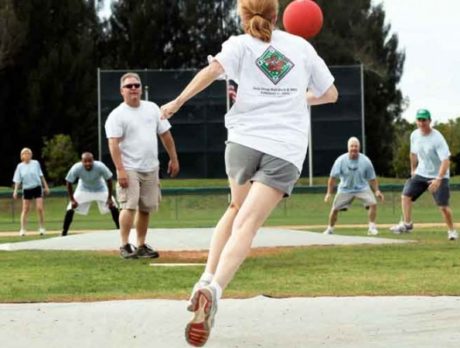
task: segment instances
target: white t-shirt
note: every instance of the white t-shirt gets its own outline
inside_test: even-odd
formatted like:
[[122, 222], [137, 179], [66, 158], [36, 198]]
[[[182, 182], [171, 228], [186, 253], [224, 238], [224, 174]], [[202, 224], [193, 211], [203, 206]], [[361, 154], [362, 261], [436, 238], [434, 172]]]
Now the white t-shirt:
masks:
[[39, 161], [31, 159], [28, 163], [24, 162], [19, 163], [16, 168], [13, 179], [13, 183], [17, 183], [22, 185], [22, 189], [31, 189], [37, 187], [41, 187], [42, 185], [41, 177], [44, 177]]
[[140, 106], [135, 108], [131, 107], [123, 102], [109, 114], [105, 126], [107, 138], [121, 138], [120, 147], [123, 166], [128, 170], [132, 170], [140, 172], [148, 172], [153, 171], [159, 166], [158, 153], [158, 145], [157, 134], [162, 134], [171, 128], [170, 123], [166, 120], [160, 120], [160, 109], [155, 103], [147, 101], [141, 101]]
[[222, 46], [222, 51], [214, 57], [223, 67], [227, 76], [238, 83], [238, 94], [235, 103], [225, 117], [225, 124], [228, 130], [228, 140], [285, 160], [292, 163], [301, 171], [306, 154], [308, 143], [309, 117], [306, 98], [306, 90], [309, 89], [318, 97], [324, 94], [333, 83], [334, 79], [323, 60], [318, 56], [314, 48], [304, 39], [276, 29], [272, 34], [272, 42], [266, 43], [247, 34], [230, 37]]
[[[441, 133], [433, 128], [429, 134], [425, 135], [418, 129], [411, 133], [410, 140], [410, 152], [417, 155], [418, 163], [415, 173], [416, 174], [426, 178], [434, 178], [438, 176], [439, 169], [442, 161], [450, 158], [450, 152], [446, 141]], [[449, 178], [450, 174], [448, 169], [444, 178]]]

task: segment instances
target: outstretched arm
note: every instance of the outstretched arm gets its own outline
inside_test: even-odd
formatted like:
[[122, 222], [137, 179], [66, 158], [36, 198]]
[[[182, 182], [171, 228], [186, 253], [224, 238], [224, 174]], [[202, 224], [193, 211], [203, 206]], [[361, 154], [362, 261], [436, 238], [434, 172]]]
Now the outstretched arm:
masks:
[[161, 107], [161, 118], [169, 118], [180, 109], [183, 104], [206, 88], [221, 75], [224, 71], [223, 67], [218, 61], [214, 60], [208, 66], [204, 68], [199, 72], [195, 76], [178, 97], [172, 101], [162, 106]]

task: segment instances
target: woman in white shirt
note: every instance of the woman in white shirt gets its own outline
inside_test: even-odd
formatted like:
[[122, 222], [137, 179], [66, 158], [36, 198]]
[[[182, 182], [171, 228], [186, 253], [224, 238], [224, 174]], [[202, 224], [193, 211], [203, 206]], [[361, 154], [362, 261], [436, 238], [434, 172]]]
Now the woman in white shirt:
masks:
[[14, 184], [13, 198], [17, 200], [19, 187], [22, 186], [22, 204], [20, 236], [24, 236], [26, 232], [28, 217], [32, 200], [35, 200], [37, 212], [39, 220], [39, 232], [41, 236], [45, 233], [44, 220], [44, 214], [43, 193], [48, 194], [49, 188], [38, 161], [32, 159], [32, 151], [28, 148], [23, 148], [20, 153], [21, 163], [18, 164], [14, 174], [13, 180]]
[[212, 238], [205, 272], [193, 289], [189, 310], [194, 312], [194, 316], [186, 328], [186, 339], [190, 344], [200, 346], [207, 341], [217, 308], [217, 301], [248, 254], [255, 234], [284, 196], [289, 196], [300, 175], [308, 144], [309, 114], [308, 105], [336, 102], [338, 93], [333, 83], [334, 79], [326, 65], [309, 43], [303, 39], [280, 30], [275, 30], [278, 8], [278, 0], [239, 0], [238, 9], [245, 34], [231, 37], [222, 45], [222, 51], [211, 60], [209, 65], [200, 71], [176, 99], [162, 106], [162, 117], [169, 118], [178, 111], [184, 103], [207, 87], [220, 76], [224, 74], [238, 83], [238, 93], [235, 104], [225, 116], [225, 124], [228, 131], [228, 138], [225, 156], [226, 169], [231, 189], [232, 202], [218, 223]]

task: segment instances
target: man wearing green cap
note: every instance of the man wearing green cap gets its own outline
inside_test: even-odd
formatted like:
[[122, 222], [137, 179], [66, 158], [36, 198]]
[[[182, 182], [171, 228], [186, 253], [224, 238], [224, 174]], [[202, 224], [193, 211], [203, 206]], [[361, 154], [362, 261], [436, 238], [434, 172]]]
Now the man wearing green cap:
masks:
[[449, 204], [450, 193], [449, 186], [449, 180], [450, 152], [446, 141], [440, 132], [431, 127], [431, 113], [426, 109], [418, 109], [416, 116], [417, 129], [413, 131], [410, 137], [410, 155], [411, 177], [406, 183], [404, 187], [401, 199], [403, 219], [399, 224], [390, 228], [396, 234], [412, 231], [413, 227], [411, 216], [412, 210], [412, 202], [415, 201], [427, 190], [432, 194], [448, 227], [448, 240], [457, 240], [458, 234], [454, 227], [452, 213]]

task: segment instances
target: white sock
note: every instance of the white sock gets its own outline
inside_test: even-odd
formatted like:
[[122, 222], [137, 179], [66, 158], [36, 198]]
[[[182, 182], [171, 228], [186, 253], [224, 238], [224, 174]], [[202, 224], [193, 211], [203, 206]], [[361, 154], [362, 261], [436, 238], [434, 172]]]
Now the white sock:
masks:
[[376, 224], [374, 222], [370, 222], [369, 224], [369, 228], [371, 229], [375, 229], [376, 228]]
[[223, 291], [221, 287], [217, 282], [213, 280], [210, 285], [210, 287], [213, 287], [216, 291], [216, 296], [217, 300], [220, 300], [222, 296]]
[[327, 228], [329, 231], [333, 231], [334, 229], [334, 227], [329, 225]]
[[214, 276], [214, 274], [208, 272], [204, 272], [201, 276], [199, 281], [202, 282], [209, 283], [207, 284], [211, 283]]

